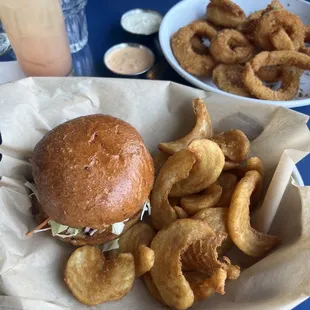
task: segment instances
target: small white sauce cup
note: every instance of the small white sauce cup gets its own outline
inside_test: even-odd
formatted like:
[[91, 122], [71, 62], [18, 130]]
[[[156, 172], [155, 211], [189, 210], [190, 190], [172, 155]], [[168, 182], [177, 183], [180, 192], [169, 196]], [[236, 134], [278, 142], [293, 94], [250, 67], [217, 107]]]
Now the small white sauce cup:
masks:
[[159, 12], [154, 10], [144, 9], [136, 8], [138, 9], [133, 9], [125, 12], [122, 16], [120, 21], [121, 27], [127, 32], [136, 35], [140, 35], [145, 36], [152, 35], [158, 32], [159, 30], [159, 28], [155, 31], [151, 33], [147, 34], [138, 33], [132, 32], [125, 28], [123, 24], [126, 17], [127, 17], [130, 15], [137, 15], [143, 13], [151, 13], [158, 16], [162, 19], [163, 19], [163, 15]]
[[[121, 43], [116, 45], [115, 45], [108, 49], [105, 53], [103, 59], [103, 61], [107, 69], [108, 69], [115, 74], [121, 76], [128, 76], [126, 77], [132, 76], [136, 76], [141, 75], [145, 73], [150, 70], [153, 66], [155, 62], [155, 56], [151, 49], [143, 45], [135, 43]], [[110, 54], [114, 52], [115, 50], [119, 50], [127, 47], [133, 47], [143, 49], [147, 51], [152, 57], [152, 61], [149, 67], [140, 72], [139, 72], [132, 74], [128, 74], [117, 72], [111, 69], [107, 64], [107, 60]]]

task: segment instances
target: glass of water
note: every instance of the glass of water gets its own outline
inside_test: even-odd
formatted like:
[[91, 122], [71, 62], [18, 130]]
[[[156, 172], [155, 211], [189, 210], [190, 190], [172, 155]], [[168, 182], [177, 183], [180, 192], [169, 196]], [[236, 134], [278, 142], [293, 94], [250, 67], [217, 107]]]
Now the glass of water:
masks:
[[9, 40], [5, 32], [4, 31], [1, 20], [0, 21], [0, 56], [5, 54], [7, 51], [11, 49], [11, 45]]
[[87, 23], [85, 12], [85, 7], [87, 3], [87, 0], [61, 0], [62, 8], [65, 20], [66, 27], [69, 40], [70, 44], [70, 50], [72, 54], [82, 49], [86, 44], [88, 40], [88, 36]]

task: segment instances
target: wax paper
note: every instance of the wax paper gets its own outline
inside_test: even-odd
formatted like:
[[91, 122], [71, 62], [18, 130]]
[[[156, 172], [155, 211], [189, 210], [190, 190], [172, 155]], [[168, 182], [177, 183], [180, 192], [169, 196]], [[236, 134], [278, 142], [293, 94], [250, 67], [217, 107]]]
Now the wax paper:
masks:
[[[0, 171], [0, 267], [0, 309], [88, 309], [71, 295], [63, 280], [64, 266], [74, 247], [52, 238], [48, 232], [26, 237], [25, 233], [37, 226], [29, 211], [31, 203], [24, 185], [26, 180], [31, 181], [31, 157], [34, 146], [48, 131], [64, 121], [83, 115], [99, 113], [109, 114], [123, 119], [135, 126], [142, 136], [151, 152], [155, 153], [159, 142], [181, 137], [191, 129], [195, 121], [191, 105], [192, 98], [203, 97], [212, 118], [215, 132], [238, 128], [244, 131], [252, 142], [251, 154], [263, 158], [266, 170], [264, 189], [267, 198], [254, 216], [253, 225], [281, 237], [282, 244], [269, 255], [242, 272], [238, 280], [228, 282], [225, 296], [216, 295], [194, 306], [193, 309], [291, 309], [310, 295], [310, 188], [298, 186], [298, 174], [292, 174], [295, 164], [310, 152], [310, 136], [306, 124], [307, 116], [279, 107], [247, 102], [220, 96], [170, 82], [116, 79], [70, 78], [30, 78], [0, 86], [0, 131], [2, 137]], [[149, 296], [141, 281], [137, 279], [133, 290], [120, 301], [100, 305], [92, 309], [158, 309], [162, 307]]]

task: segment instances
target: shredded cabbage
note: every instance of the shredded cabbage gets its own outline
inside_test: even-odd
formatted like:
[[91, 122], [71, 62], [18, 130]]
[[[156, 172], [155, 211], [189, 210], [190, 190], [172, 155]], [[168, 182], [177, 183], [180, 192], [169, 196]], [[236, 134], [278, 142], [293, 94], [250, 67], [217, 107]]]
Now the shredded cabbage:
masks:
[[[49, 220], [48, 223], [50, 226], [50, 228], [39, 230], [35, 232], [47, 231], [51, 229], [53, 236], [57, 236], [63, 238], [68, 238], [73, 237], [80, 233], [87, 233], [91, 231], [90, 235], [92, 236], [99, 229], [94, 229], [87, 227], [83, 229], [79, 228], [75, 228], [60, 224], [52, 220]], [[112, 227], [112, 233], [116, 235], [120, 235], [124, 230], [125, 224], [129, 219], [125, 219], [124, 221], [115, 223], [111, 225]], [[151, 206], [149, 201], [146, 201], [143, 206], [140, 218], [141, 221], [146, 211], [151, 216]], [[118, 248], [118, 239], [111, 242], [106, 243], [104, 248], [108, 248], [108, 250], [102, 250], [107, 251]], [[31, 189], [36, 196], [36, 198], [38, 194], [35, 185], [29, 182], [25, 182], [25, 186]], [[103, 229], [99, 232], [104, 231]]]
[[112, 234], [119, 235], [122, 233], [125, 226], [125, 222], [124, 224], [125, 221], [121, 222], [119, 222], [112, 224]]
[[24, 183], [24, 186], [30, 189], [33, 193], [39, 202], [39, 197], [37, 189], [34, 183], [31, 183], [27, 181], [28, 182]]
[[47, 227], [49, 228], [38, 229], [40, 230], [34, 230], [33, 233], [37, 233], [51, 230], [51, 227]]
[[84, 230], [80, 228], [75, 228], [69, 227], [67, 231], [68, 234], [72, 236], [75, 236]]
[[119, 247], [119, 242], [118, 244], [119, 238], [116, 239], [105, 243], [102, 248], [102, 252], [105, 252], [110, 251], [116, 249], [120, 248]]
[[89, 233], [90, 236], [92, 236], [99, 230], [97, 229], [91, 229], [91, 231]]
[[143, 206], [140, 218], [141, 222], [144, 216], [145, 212], [148, 212], [149, 217], [151, 214], [151, 206], [149, 201], [146, 201]]
[[73, 234], [58, 234], [54, 235], [65, 239], [66, 238], [70, 238], [75, 236], [81, 231], [79, 229], [76, 230], [79, 230], [79, 231]]

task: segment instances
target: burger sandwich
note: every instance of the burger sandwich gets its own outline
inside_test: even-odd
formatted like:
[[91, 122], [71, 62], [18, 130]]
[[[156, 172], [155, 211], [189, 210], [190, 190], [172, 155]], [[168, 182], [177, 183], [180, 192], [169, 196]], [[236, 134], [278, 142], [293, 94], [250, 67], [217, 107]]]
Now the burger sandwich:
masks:
[[32, 195], [32, 211], [39, 225], [27, 235], [44, 231], [50, 231], [54, 237], [77, 246], [88, 244], [92, 245], [105, 243], [118, 238], [118, 236], [140, 220], [144, 212], [150, 207], [147, 201], [154, 182], [154, 163], [141, 137], [135, 128], [126, 122], [112, 116], [97, 114], [77, 118], [66, 122], [58, 126], [44, 136], [35, 147], [32, 159], [32, 171], [34, 184], [27, 182], [26, 186], [30, 188], [35, 195]]

